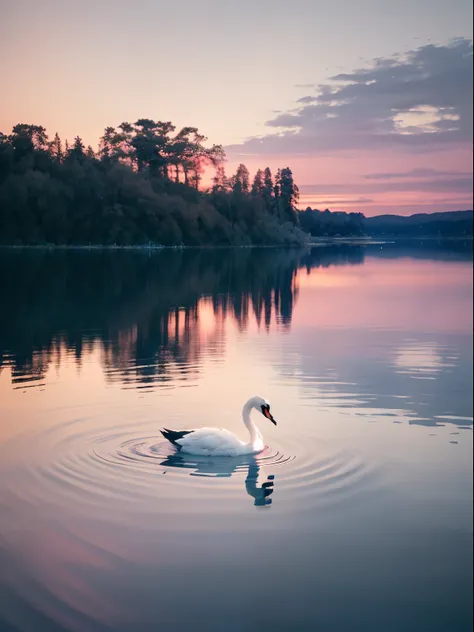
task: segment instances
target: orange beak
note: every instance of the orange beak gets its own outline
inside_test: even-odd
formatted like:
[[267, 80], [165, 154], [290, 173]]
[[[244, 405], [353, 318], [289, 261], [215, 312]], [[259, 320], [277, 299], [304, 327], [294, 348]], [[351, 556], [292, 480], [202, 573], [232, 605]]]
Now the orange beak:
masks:
[[275, 420], [271, 414], [268, 406], [262, 406], [262, 412], [264, 416], [268, 419], [276, 426], [277, 424], [276, 420]]

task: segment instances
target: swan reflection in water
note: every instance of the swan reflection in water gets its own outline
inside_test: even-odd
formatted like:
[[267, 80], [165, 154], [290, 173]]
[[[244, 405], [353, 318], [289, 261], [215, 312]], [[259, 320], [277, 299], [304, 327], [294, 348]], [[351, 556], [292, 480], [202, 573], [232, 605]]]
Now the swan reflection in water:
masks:
[[270, 506], [272, 502], [271, 496], [274, 490], [274, 475], [268, 475], [265, 481], [259, 486], [259, 480], [260, 465], [253, 455], [249, 455], [238, 457], [217, 457], [213, 459], [208, 457], [199, 457], [190, 455], [178, 454], [172, 454], [165, 458], [160, 464], [165, 467], [172, 467], [188, 469], [192, 469], [191, 476], [196, 476], [222, 478], [230, 478], [233, 474], [247, 470], [247, 475], [245, 479], [245, 487], [247, 494], [254, 499], [254, 506], [260, 507], [265, 506]]

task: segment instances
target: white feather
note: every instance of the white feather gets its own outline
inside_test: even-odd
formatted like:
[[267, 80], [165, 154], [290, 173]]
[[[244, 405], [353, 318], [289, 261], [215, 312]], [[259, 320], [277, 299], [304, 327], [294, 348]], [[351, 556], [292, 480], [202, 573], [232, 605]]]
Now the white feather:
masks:
[[250, 440], [246, 442], [240, 440], [237, 436], [225, 429], [208, 427], [191, 430], [183, 437], [174, 441], [181, 446], [181, 452], [203, 456], [228, 456], [232, 457], [257, 453], [264, 449], [264, 445], [262, 435], [250, 417], [250, 410], [255, 409], [264, 412], [262, 408], [267, 408], [270, 421], [276, 424], [269, 412], [270, 406], [267, 401], [259, 397], [251, 397], [244, 406], [242, 413], [243, 421], [250, 433]]

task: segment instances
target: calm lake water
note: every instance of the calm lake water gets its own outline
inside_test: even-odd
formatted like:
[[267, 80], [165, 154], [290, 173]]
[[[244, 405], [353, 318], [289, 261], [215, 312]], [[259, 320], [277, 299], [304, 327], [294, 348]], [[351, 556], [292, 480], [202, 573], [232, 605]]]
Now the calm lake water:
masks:
[[[241, 250], [143, 252], [0, 251], [0, 630], [12, 632], [202, 630], [208, 632], [320, 631], [407, 632], [469, 631], [472, 626], [472, 376], [472, 244], [429, 244], [318, 247], [309, 252]], [[241, 418], [242, 404], [255, 393], [270, 400], [277, 428], [258, 415], [256, 419], [268, 447], [256, 458], [232, 459], [177, 456], [158, 431], [162, 425], [175, 429], [217, 424], [246, 437]]]

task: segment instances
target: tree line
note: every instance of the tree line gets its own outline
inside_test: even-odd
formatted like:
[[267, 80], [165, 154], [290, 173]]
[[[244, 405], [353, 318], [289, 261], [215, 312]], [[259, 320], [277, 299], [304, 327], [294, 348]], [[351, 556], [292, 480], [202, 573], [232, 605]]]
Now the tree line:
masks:
[[[258, 170], [252, 179], [246, 166], [241, 163], [232, 177], [225, 174], [225, 154], [221, 145], [206, 146], [206, 138], [194, 127], [185, 127], [179, 130], [170, 122], [140, 119], [133, 123], [124, 122], [117, 127], [106, 127], [96, 152], [91, 146], [86, 147], [79, 136], [72, 144], [64, 143], [57, 133], [50, 141], [44, 126], [17, 124], [9, 135], [0, 133], [0, 243], [9, 244], [133, 245], [138, 244], [181, 245], [295, 245], [307, 241], [307, 235], [299, 229], [298, 190], [290, 168], [283, 168], [273, 175], [270, 169]], [[208, 190], [202, 190], [203, 172], [210, 167], [216, 171]]]
[[365, 234], [365, 216], [361, 213], [332, 212], [328, 210], [322, 211], [308, 207], [308, 208], [300, 213], [300, 224], [302, 229], [311, 235], [317, 237], [325, 236], [330, 237], [338, 237], [361, 236]]
[[367, 217], [362, 213], [330, 212], [329, 210], [321, 211], [309, 208], [299, 213], [301, 228], [312, 236], [317, 237], [343, 237], [362, 236], [366, 235], [372, 237], [414, 237], [472, 237], [473, 231], [473, 210], [418, 214], [410, 216], [386, 215]]

